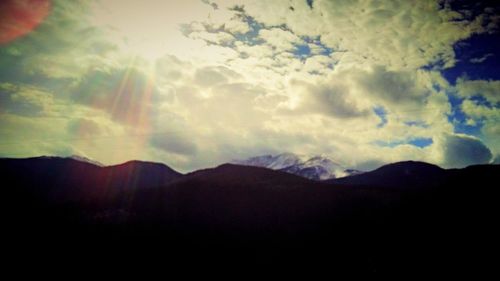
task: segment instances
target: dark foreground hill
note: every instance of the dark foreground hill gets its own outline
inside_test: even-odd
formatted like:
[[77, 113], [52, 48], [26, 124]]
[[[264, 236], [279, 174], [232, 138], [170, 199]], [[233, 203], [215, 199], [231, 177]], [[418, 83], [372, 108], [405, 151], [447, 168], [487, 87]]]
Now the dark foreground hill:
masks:
[[[445, 170], [426, 164], [396, 164], [387, 168], [389, 172], [367, 174], [374, 184], [366, 180], [357, 185], [322, 183], [270, 169], [225, 164], [216, 168], [199, 171], [182, 176], [163, 165], [134, 162], [110, 168], [103, 168], [67, 159], [0, 160], [4, 188], [3, 206], [7, 207], [8, 218], [5, 222], [10, 244], [15, 246], [9, 254], [18, 258], [30, 253], [41, 263], [49, 252], [57, 259], [50, 261], [78, 267], [85, 261], [129, 267], [147, 266], [167, 271], [182, 268], [197, 270], [208, 267], [217, 270], [240, 268], [251, 271], [266, 266], [276, 269], [325, 271], [332, 275], [340, 273], [365, 273], [369, 274], [435, 272], [458, 272], [481, 267], [483, 271], [494, 266], [494, 261], [486, 257], [486, 253], [496, 239], [494, 230], [497, 210], [496, 183], [500, 166], [475, 166], [460, 170]], [[392, 177], [398, 184], [386, 184]]]
[[149, 188], [163, 186], [183, 175], [163, 164], [138, 161], [131, 161], [118, 165], [102, 167], [86, 162], [79, 161], [71, 158], [47, 157], [36, 157], [24, 159], [0, 159], [0, 169], [9, 181], [17, 186], [16, 191], [26, 191], [33, 192], [48, 199], [55, 200], [59, 203], [69, 201], [91, 201], [100, 200], [127, 192], [136, 190], [140, 188]]
[[443, 183], [443, 181], [446, 177], [446, 170], [434, 165], [428, 163], [411, 161], [407, 161], [403, 162], [399, 162], [383, 166], [373, 171], [367, 172], [357, 175], [342, 178], [327, 180], [328, 183], [336, 184], [364, 186], [404, 187], [405, 188], [428, 186], [436, 186]]

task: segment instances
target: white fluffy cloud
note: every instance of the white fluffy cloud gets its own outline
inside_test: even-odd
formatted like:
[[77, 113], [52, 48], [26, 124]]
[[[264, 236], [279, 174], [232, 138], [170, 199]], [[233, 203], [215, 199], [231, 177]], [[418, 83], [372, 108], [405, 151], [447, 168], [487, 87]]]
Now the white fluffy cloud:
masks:
[[459, 40], [469, 37], [472, 33], [485, 31], [481, 24], [486, 18], [479, 17], [472, 21], [465, 20], [463, 15], [446, 7], [440, 10], [438, 1], [345, 1], [315, 0], [312, 9], [308, 7], [306, 1], [295, 0], [293, 1], [235, 1], [243, 3], [246, 11], [258, 20], [269, 26], [277, 26], [285, 24], [299, 36], [321, 36], [322, 41], [329, 46], [337, 50], [347, 50], [355, 57], [356, 63], [363, 63], [364, 58], [387, 65], [390, 69], [409, 68], [414, 69], [427, 64], [441, 60], [448, 66], [454, 65], [455, 60], [452, 45]]
[[469, 80], [465, 78], [458, 78], [456, 87], [458, 95], [464, 98], [468, 98], [476, 96], [480, 96], [483, 97], [493, 104], [496, 104], [500, 102], [500, 81], [490, 80]]

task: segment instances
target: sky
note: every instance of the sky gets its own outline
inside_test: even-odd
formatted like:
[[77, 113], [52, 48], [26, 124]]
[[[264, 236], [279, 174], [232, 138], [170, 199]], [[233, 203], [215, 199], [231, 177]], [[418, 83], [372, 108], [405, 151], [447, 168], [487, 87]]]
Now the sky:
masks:
[[369, 170], [386, 163], [407, 160], [426, 161], [447, 168], [458, 168], [476, 164], [500, 162], [500, 7], [492, 1], [328, 0], [140, 0], [63, 1], [59, 0], [8, 0], [0, 2], [0, 157], [62, 156], [81, 155], [109, 165], [134, 159], [162, 162], [180, 171], [186, 172], [252, 156], [290, 152], [305, 155], [325, 155], [348, 167]]

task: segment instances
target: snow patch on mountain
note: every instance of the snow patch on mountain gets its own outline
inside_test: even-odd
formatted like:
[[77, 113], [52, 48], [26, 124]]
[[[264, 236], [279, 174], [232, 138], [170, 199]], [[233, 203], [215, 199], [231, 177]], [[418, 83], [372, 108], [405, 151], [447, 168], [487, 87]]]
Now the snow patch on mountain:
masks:
[[249, 158], [245, 160], [236, 160], [231, 163], [243, 165], [263, 167], [275, 170], [278, 170], [315, 180], [323, 180], [348, 176], [361, 173], [361, 171], [346, 168], [342, 165], [332, 160], [326, 156], [316, 156], [310, 157], [302, 156], [291, 153], [282, 153], [284, 154], [272, 155], [266, 155]]
[[91, 164], [101, 167], [104, 167], [105, 165], [95, 160], [90, 159], [86, 157], [77, 155], [72, 155], [68, 157], [65, 158], [76, 160], [81, 162], [85, 162]]
[[292, 166], [297, 165], [303, 162], [303, 158], [297, 155], [290, 153], [284, 153], [276, 155], [265, 155], [253, 157], [249, 158], [245, 160], [235, 160], [231, 163], [243, 165], [263, 167], [275, 170], [280, 170]]

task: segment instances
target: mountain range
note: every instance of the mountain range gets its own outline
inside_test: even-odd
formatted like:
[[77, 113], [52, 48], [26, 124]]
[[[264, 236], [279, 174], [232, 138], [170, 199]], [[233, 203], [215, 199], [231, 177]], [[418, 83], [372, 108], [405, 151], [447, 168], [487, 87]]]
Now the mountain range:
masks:
[[362, 173], [362, 171], [353, 169], [349, 169], [325, 156], [314, 156], [310, 157], [297, 155], [292, 153], [283, 153], [276, 155], [265, 155], [253, 157], [243, 160], [234, 160], [232, 163], [241, 165], [263, 167], [275, 170], [278, 170], [297, 175], [314, 180], [324, 180], [349, 176]]
[[[206, 267], [213, 269], [264, 266], [287, 269], [327, 270], [333, 272], [376, 274], [438, 271], [445, 272], [459, 268], [486, 268], [489, 260], [481, 251], [489, 248], [496, 239], [495, 231], [498, 209], [496, 184], [500, 170], [500, 165], [483, 165], [448, 170], [426, 163], [409, 161], [390, 164], [373, 171], [349, 177], [321, 181], [312, 180], [277, 169], [231, 164], [181, 174], [163, 164], [138, 161], [103, 167], [70, 158], [38, 157], [23, 159], [0, 159], [3, 187], [2, 207], [6, 210], [3, 224], [9, 243], [3, 252], [13, 260], [25, 258], [25, 253], [33, 253], [39, 262], [43, 262], [44, 253], [52, 253], [51, 265], [70, 266], [78, 263], [117, 264], [120, 268], [138, 266], [192, 269]], [[289, 162], [280, 160], [282, 165], [276, 164], [275, 168], [286, 166]]]

